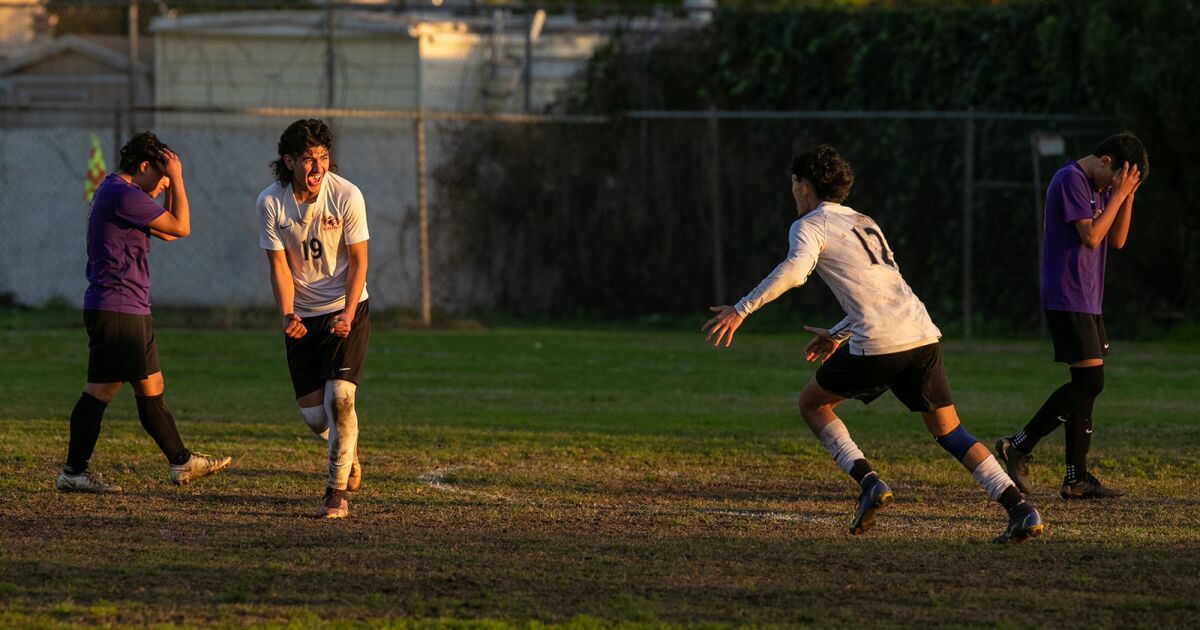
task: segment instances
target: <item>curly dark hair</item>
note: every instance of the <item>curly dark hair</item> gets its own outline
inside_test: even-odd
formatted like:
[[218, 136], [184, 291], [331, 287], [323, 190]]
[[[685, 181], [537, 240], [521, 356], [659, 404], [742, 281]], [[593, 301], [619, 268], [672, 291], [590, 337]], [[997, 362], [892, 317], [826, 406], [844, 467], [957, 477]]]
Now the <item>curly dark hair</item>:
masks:
[[134, 135], [120, 150], [118, 169], [123, 172], [133, 174], [142, 162], [148, 162], [152, 165], [157, 166], [161, 160], [162, 152], [169, 148], [157, 138], [155, 134], [149, 131], [144, 131]]
[[[279, 158], [271, 162], [270, 167], [274, 170], [275, 179], [282, 184], [286, 185], [292, 183], [292, 173], [287, 167], [282, 156], [288, 155], [298, 156], [304, 153], [307, 149], [318, 146], [322, 146], [332, 151], [333, 136], [332, 132], [326, 123], [319, 119], [301, 119], [290, 124], [281, 136], [278, 145]], [[331, 163], [330, 171], [337, 172], [337, 165]]]
[[1120, 170], [1128, 161], [1137, 166], [1142, 182], [1148, 178], [1149, 170], [1149, 159], [1143, 143], [1133, 134], [1129, 132], [1123, 132], [1111, 136], [1100, 142], [1094, 150], [1093, 155], [1098, 158], [1106, 155], [1110, 157], [1113, 170]]
[[799, 179], [805, 179], [809, 181], [819, 199], [840, 203], [846, 199], [854, 182], [854, 174], [851, 167], [830, 144], [821, 143], [807, 148], [793, 158], [790, 172]]

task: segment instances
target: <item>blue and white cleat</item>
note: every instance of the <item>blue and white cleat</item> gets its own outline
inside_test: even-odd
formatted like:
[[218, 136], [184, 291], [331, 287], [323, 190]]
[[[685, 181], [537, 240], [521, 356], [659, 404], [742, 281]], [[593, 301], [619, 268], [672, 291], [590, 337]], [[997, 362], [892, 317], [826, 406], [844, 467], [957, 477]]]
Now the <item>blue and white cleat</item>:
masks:
[[850, 534], [857, 535], [863, 533], [874, 525], [877, 513], [893, 501], [894, 497], [888, 485], [882, 481], [876, 473], [872, 472], [861, 482], [862, 490], [858, 502], [854, 518], [850, 526]]
[[1040, 515], [1034, 507], [1023, 500], [1013, 511], [1010, 515], [1008, 524], [1005, 531], [992, 542], [999, 544], [1014, 543], [1021, 543], [1044, 534], [1045, 525]]

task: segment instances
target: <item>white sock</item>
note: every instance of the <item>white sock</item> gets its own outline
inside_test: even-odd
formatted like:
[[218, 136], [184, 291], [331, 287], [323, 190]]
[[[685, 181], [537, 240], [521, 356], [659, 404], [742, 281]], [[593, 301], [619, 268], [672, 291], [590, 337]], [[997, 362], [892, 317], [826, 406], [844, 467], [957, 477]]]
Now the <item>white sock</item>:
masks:
[[1000, 466], [994, 456], [990, 455], [978, 465], [971, 473], [988, 494], [990, 498], [997, 501], [1007, 488], [1014, 485], [1011, 479]]
[[305, 424], [320, 438], [327, 440], [329, 432], [329, 423], [324, 405], [313, 407], [300, 407], [300, 413]]
[[329, 471], [328, 486], [336, 490], [343, 490], [347, 488], [349, 474], [358, 440], [358, 421], [355, 409], [356, 384], [346, 381], [337, 379], [326, 381], [325, 394], [325, 410], [330, 420], [329, 447]]
[[824, 447], [834, 459], [839, 467], [845, 472], [849, 474], [855, 461], [866, 457], [851, 438], [843, 422], [839, 419], [835, 419], [824, 427], [819, 435], [819, 439]]

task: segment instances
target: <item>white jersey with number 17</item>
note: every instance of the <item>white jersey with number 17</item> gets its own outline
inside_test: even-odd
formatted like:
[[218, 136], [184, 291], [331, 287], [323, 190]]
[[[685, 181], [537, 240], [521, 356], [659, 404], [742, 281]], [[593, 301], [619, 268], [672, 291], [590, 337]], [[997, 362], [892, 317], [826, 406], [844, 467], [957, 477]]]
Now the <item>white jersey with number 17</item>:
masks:
[[941, 334], [930, 318], [925, 307], [902, 278], [893, 254], [881, 230], [874, 220], [847, 207], [831, 202], [824, 202], [791, 225], [789, 236], [790, 247], [788, 255], [755, 289], [736, 304], [735, 308], [740, 315], [747, 316], [790, 289], [803, 284], [814, 269], [831, 289], [847, 316], [830, 330], [840, 339], [848, 334], [851, 354], [874, 355], [894, 353], [936, 342]]
[[[364, 200], [360, 190], [347, 180], [329, 171], [324, 177], [317, 197], [312, 204], [298, 204], [290, 186], [274, 182], [258, 195], [257, 204], [260, 232], [260, 247], [267, 250], [284, 250], [295, 288], [294, 312], [301, 317], [312, 317], [345, 309], [348, 259], [347, 246], [369, 240]], [[359, 302], [369, 298], [365, 284]]]

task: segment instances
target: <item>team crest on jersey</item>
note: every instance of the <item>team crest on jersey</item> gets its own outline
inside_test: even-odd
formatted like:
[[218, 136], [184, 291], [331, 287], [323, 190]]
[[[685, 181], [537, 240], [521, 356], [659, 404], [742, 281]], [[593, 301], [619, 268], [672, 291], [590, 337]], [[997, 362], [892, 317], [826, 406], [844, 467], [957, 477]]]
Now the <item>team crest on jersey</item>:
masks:
[[340, 218], [333, 215], [325, 215], [322, 219], [322, 229], [335, 229], [340, 228], [342, 223]]

